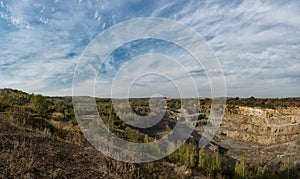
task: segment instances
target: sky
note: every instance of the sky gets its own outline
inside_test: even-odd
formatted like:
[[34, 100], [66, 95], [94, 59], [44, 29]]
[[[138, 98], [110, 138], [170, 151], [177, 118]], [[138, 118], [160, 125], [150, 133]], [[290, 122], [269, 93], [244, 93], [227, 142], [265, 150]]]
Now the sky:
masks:
[[[157, 1], [139, 0], [67, 0], [0, 0], [0, 88], [12, 88], [31, 93], [38, 93], [54, 96], [72, 96], [73, 79], [76, 68], [81, 56], [92, 40], [115, 25], [126, 21], [144, 17], [151, 17], [166, 18], [185, 25], [199, 33], [219, 60], [225, 78], [227, 95], [234, 97], [291, 97], [300, 96], [300, 1], [296, 0], [283, 1], [263, 0], [259, 1], [219, 0], [204, 1], [200, 0], [184, 0], [180, 1], [168, 0]], [[125, 92], [139, 97], [157, 94], [164, 96], [187, 97], [192, 94], [188, 90], [194, 86], [188, 78], [192, 78], [195, 83], [200, 96], [211, 96], [210, 86], [204, 69], [200, 66], [194, 65], [193, 59], [181, 48], [172, 43], [157, 39], [141, 39], [124, 44], [113, 51], [98, 71], [95, 84], [96, 95], [100, 97], [107, 97], [111, 95], [111, 87], [115, 80], [119, 86], [114, 89], [115, 96], [121, 96]], [[162, 75], [168, 73], [172, 78]], [[123, 87], [129, 84], [130, 89]], [[183, 86], [180, 91], [177, 86]]]

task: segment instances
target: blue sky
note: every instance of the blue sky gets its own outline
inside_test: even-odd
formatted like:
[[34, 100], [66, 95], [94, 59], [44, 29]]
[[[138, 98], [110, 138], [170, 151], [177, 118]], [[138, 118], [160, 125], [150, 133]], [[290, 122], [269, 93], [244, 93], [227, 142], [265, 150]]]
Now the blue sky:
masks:
[[[261, 1], [200, 1], [196, 0], [184, 1], [150, 1], [144, 0], [121, 1], [112, 0], [100, 1], [85, 0], [0, 0], [0, 88], [8, 87], [22, 90], [32, 93], [41, 93], [47, 95], [72, 95], [72, 81], [76, 65], [80, 56], [90, 41], [103, 31], [120, 22], [141, 17], [154, 17], [167, 18], [187, 25], [197, 31], [214, 51], [220, 62], [225, 76], [228, 96], [242, 96], [273, 97], [300, 96], [300, 7], [300, 0], [280, 1], [267, 0]], [[159, 41], [160, 40], [150, 40], [133, 42], [116, 49], [99, 73], [98, 85], [99, 89], [97, 95], [102, 96], [108, 96], [108, 89], [105, 85], [111, 85], [111, 80], [117, 72], [122, 75], [123, 83], [129, 83], [126, 79], [136, 73], [134, 69], [141, 72], [147, 69], [158, 69], [168, 65], [168, 70], [175, 75], [181, 74], [177, 71], [178, 67], [162, 60], [141, 64], [133, 61], [130, 68], [122, 70], [121, 66], [135, 57], [144, 53], [155, 52], [168, 54], [174, 52], [174, 45]], [[144, 93], [145, 89], [155, 89], [159, 92], [165, 92], [167, 96], [176, 96], [171, 83], [162, 77], [149, 75], [142, 80], [137, 80], [133, 92], [139, 96], [148, 95], [149, 91]], [[196, 80], [200, 91], [208, 91], [199, 94], [204, 96], [209, 95], [209, 86], [202, 69], [191, 66], [186, 68]], [[181, 80], [177, 82], [182, 84], [186, 81], [183, 76]], [[143, 86], [146, 88], [139, 90], [137, 86]], [[188, 63], [188, 60], [183, 60], [179, 63]], [[175, 50], [179, 54], [179, 50]]]

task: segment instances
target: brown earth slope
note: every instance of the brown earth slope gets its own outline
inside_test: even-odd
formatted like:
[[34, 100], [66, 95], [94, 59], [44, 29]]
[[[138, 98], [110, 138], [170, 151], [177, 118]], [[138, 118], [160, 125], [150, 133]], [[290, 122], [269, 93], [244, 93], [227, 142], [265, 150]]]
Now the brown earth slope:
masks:
[[10, 125], [8, 122], [0, 120], [0, 139], [1, 143], [0, 148], [1, 153], [0, 158], [0, 178], [20, 177], [31, 178], [64, 178], [85, 177], [89, 178], [95, 176], [102, 178], [115, 178], [120, 176], [115, 173], [111, 173], [107, 167], [108, 163], [107, 159], [98, 152], [92, 149], [86, 149], [76, 145], [57, 139], [58, 138], [44, 136], [36, 132]]
[[103, 154], [91, 147], [83, 147], [55, 137], [45, 135], [38, 131], [34, 131], [29, 129], [16, 126], [7, 121], [0, 119], [0, 178], [184, 178], [188, 177], [190, 173], [187, 168], [161, 161], [143, 164], [133, 164], [116, 161], [106, 157]]

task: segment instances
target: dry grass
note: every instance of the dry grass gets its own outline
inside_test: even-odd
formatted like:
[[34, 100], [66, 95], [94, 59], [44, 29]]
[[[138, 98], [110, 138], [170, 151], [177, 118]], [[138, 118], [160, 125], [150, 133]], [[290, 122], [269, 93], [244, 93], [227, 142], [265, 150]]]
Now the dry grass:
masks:
[[36, 162], [35, 159], [34, 151], [33, 150], [29, 150], [27, 149], [32, 149], [32, 143], [28, 143], [24, 140], [20, 142], [18, 139], [14, 139], [11, 143], [11, 141], [4, 141], [2, 138], [1, 145], [1, 152], [0, 157], [1, 161], [0, 163], [0, 167], [2, 171], [2, 176], [0, 176], [0, 178], [15, 178], [27, 176], [30, 176], [33, 171], [34, 171]]

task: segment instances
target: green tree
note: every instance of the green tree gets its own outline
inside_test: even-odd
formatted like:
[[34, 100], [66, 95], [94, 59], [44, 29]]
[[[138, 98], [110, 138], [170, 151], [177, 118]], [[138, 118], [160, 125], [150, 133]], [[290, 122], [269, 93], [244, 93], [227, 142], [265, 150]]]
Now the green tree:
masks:
[[149, 141], [149, 136], [146, 134], [144, 137], [144, 143], [148, 143]]
[[[168, 146], [167, 151], [169, 153], [170, 153], [167, 158], [172, 162], [176, 162], [177, 160], [177, 152], [175, 151], [176, 147], [175, 143], [172, 141], [171, 141]], [[172, 152], [174, 153], [171, 153]]]
[[197, 166], [200, 171], [205, 174], [206, 173], [205, 166], [206, 168], [205, 162], [205, 158], [206, 154], [205, 153], [205, 149], [203, 148], [201, 148], [199, 152], [198, 166]]
[[221, 161], [219, 152], [217, 152], [215, 151], [212, 156], [212, 161], [213, 159], [212, 164], [212, 172], [213, 174], [217, 174], [217, 173], [222, 171], [221, 165]]
[[43, 117], [47, 117], [48, 115], [48, 109], [49, 103], [46, 98], [47, 97], [45, 97], [41, 95], [35, 95], [32, 100], [32, 102], [34, 106], [35, 111]]
[[194, 167], [196, 163], [196, 158], [195, 160], [196, 155], [196, 151], [195, 147], [193, 143], [189, 143], [186, 147], [186, 151], [185, 153], [187, 154], [185, 162], [187, 166], [192, 167]]
[[237, 162], [236, 160], [235, 167], [235, 174], [239, 177], [246, 178], [248, 177], [248, 173], [247, 166], [245, 159], [242, 155]]
[[217, 174], [222, 172], [222, 161], [220, 155], [217, 151], [213, 152], [209, 151], [208, 149], [202, 148], [199, 151], [197, 168], [205, 175], [214, 176], [218, 175]]

